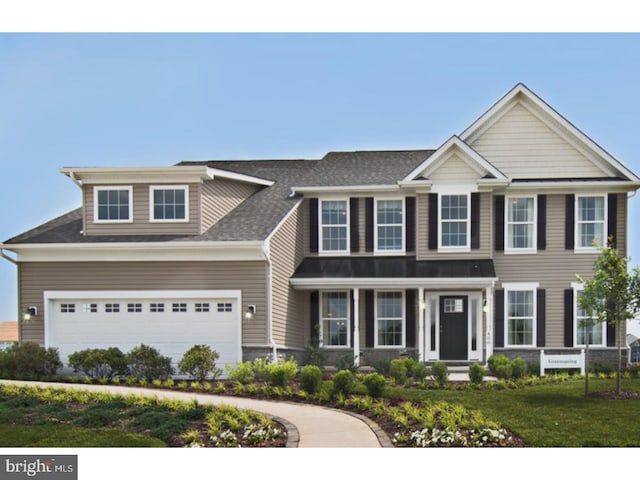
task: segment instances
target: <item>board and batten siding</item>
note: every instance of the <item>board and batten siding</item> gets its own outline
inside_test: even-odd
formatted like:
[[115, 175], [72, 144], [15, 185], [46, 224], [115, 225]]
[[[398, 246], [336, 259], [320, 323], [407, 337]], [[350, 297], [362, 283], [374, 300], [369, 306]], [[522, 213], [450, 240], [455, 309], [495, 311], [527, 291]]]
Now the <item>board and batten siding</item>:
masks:
[[470, 145], [474, 149], [506, 175], [511, 178], [584, 178], [605, 176], [604, 172], [536, 116], [529, 108], [518, 102], [475, 140]]
[[239, 262], [224, 262], [28, 262], [20, 263], [18, 267], [19, 289], [19, 304], [22, 312], [28, 306], [37, 306], [39, 314], [36, 318], [21, 324], [21, 340], [44, 344], [44, 312], [43, 295], [45, 291], [154, 290], [224, 290], [237, 289], [242, 291], [242, 313], [250, 303], [257, 306], [256, 316], [249, 322], [243, 320], [242, 344], [267, 345], [266, 326], [266, 263], [261, 261]]
[[301, 348], [305, 343], [305, 322], [303, 302], [304, 293], [291, 287], [289, 281], [298, 266], [302, 261], [304, 256], [302, 218], [301, 206], [299, 205], [281, 225], [270, 239], [269, 248], [271, 257], [272, 297], [272, 319], [273, 339], [279, 347], [286, 347]]
[[216, 223], [259, 189], [260, 187], [253, 184], [223, 179], [205, 180], [201, 186], [201, 195], [202, 223], [201, 232], [203, 233]]
[[[94, 218], [94, 187], [99, 189], [100, 185], [86, 185], [83, 189], [84, 200], [83, 205], [84, 230], [86, 235], [153, 235], [174, 234], [179, 235], [200, 234], [200, 184], [188, 184], [189, 190], [189, 222], [150, 222], [150, 210], [149, 197], [151, 184], [133, 184], [133, 222], [119, 223], [95, 223]], [[172, 185], [163, 185], [170, 189]]]

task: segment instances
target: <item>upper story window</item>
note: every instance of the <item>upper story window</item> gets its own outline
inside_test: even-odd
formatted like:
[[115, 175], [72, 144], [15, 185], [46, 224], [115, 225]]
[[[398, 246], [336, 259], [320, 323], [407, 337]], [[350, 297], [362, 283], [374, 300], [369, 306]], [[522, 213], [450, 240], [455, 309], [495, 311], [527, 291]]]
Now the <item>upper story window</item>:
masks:
[[340, 292], [322, 292], [321, 303], [321, 317], [320, 332], [323, 346], [340, 346], [345, 347], [349, 346], [350, 339], [348, 311], [349, 311], [348, 305], [349, 297], [348, 292], [342, 291]]
[[150, 220], [153, 222], [185, 222], [189, 220], [188, 201], [189, 195], [188, 186], [172, 186], [168, 187], [160, 186], [152, 186], [150, 189]]
[[507, 210], [506, 221], [507, 225], [505, 230], [506, 238], [506, 250], [514, 252], [535, 252], [536, 248], [536, 197], [507, 197]]
[[597, 248], [597, 245], [604, 245], [607, 236], [606, 225], [606, 195], [598, 195], [596, 196], [576, 196], [576, 230], [576, 249], [587, 249], [592, 250]]
[[320, 200], [320, 214], [319, 218], [320, 226], [320, 251], [324, 253], [348, 253], [349, 249], [349, 212], [347, 200]]
[[128, 222], [132, 222], [132, 187], [112, 186], [96, 186], [94, 189], [94, 221], [98, 223], [105, 223]]
[[522, 346], [531, 347], [536, 345], [536, 308], [537, 284], [513, 284], [509, 285], [505, 284], [505, 310], [506, 314], [505, 337], [505, 346], [511, 347], [518, 346]]
[[402, 199], [376, 200], [375, 206], [376, 210], [375, 215], [376, 220], [375, 235], [376, 252], [380, 253], [393, 252], [403, 252], [405, 248], [404, 230], [404, 202]]
[[443, 194], [440, 197], [440, 207], [439, 211], [440, 219], [440, 230], [439, 247], [445, 249], [469, 249], [470, 226], [469, 203], [470, 196], [466, 194], [447, 195]]

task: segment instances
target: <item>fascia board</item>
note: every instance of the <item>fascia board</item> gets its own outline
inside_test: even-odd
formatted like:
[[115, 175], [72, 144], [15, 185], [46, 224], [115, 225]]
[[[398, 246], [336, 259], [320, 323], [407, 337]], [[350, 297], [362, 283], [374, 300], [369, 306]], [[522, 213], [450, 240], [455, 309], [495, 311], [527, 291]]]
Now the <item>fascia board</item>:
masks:
[[398, 184], [392, 184], [388, 185], [359, 185], [337, 186], [312, 186], [292, 187], [291, 192], [291, 197], [300, 194], [304, 195], [309, 194], [338, 193], [374, 192], [395, 191], [399, 191], [400, 185]]
[[430, 277], [426, 278], [294, 278], [290, 279], [290, 283], [293, 288], [305, 290], [314, 289], [382, 288], [407, 287], [439, 287], [446, 286], [458, 288], [479, 288], [493, 285], [498, 280], [497, 277], [467, 278], [447, 278]]

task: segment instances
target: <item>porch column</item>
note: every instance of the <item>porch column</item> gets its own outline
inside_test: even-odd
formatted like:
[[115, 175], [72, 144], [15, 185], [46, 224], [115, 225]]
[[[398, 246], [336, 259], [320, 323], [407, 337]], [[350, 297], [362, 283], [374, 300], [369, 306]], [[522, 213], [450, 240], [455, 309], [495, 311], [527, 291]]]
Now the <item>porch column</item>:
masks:
[[486, 305], [483, 306], [483, 311], [485, 316], [486, 340], [486, 353], [485, 364], [487, 363], [488, 359], [493, 353], [493, 320], [494, 298], [494, 289], [493, 285], [485, 289], [485, 295]]
[[418, 344], [418, 361], [421, 362], [425, 361], [424, 349], [425, 345], [425, 333], [426, 311], [426, 307], [424, 295], [424, 288], [420, 287], [418, 296], [419, 314], [419, 321]]
[[360, 367], [360, 352], [359, 329], [359, 288], [354, 288], [352, 292], [353, 300], [353, 318], [354, 322], [353, 341], [353, 363], [354, 367]]

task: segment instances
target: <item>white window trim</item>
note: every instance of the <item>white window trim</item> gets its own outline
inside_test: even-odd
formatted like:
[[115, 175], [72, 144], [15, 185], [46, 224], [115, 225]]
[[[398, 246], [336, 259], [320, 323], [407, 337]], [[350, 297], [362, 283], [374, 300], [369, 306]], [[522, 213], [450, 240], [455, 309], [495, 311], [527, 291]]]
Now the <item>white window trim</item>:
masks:
[[[506, 204], [504, 219], [504, 247], [505, 254], [533, 254], [537, 253], [538, 204], [538, 200], [537, 195], [518, 195], [516, 196], [509, 196], [505, 197], [505, 206]], [[532, 248], [521, 248], [509, 247], [509, 209], [510, 201], [514, 199], [518, 199], [521, 198], [533, 198], [533, 231]], [[520, 224], [523, 222], [519, 222], [516, 224]]]
[[[318, 251], [319, 255], [350, 255], [350, 203], [348, 198], [340, 197], [335, 198], [325, 198], [319, 199], [318, 212]], [[323, 247], [323, 234], [322, 211], [322, 204], [325, 202], [335, 202], [338, 201], [345, 202], [346, 214], [346, 222], [344, 226], [346, 229], [346, 248], [343, 250], [325, 250]], [[342, 225], [327, 225], [332, 226], [342, 227]]]
[[[577, 283], [572, 283], [573, 291], [573, 343], [574, 347], [586, 347], [586, 344], [579, 344], [577, 340], [578, 340], [578, 327], [579, 329], [577, 312], [578, 310], [578, 294], [584, 289], [582, 285]], [[601, 339], [602, 337], [602, 343], [598, 344], [590, 344], [589, 348], [603, 348], [607, 346], [606, 326], [606, 322], [602, 321], [600, 324], [602, 331]]]
[[[319, 328], [319, 338], [320, 346], [325, 348], [340, 349], [346, 349], [351, 348], [351, 320], [349, 314], [351, 310], [351, 299], [350, 290], [324, 290], [320, 291], [319, 298], [320, 305], [319, 306], [320, 317]], [[347, 325], [347, 341], [346, 345], [324, 345], [323, 338], [324, 340], [324, 321], [330, 317], [325, 317], [323, 310], [323, 304], [322, 295], [330, 293], [346, 293], [347, 305], [347, 315], [346, 319]]]
[[[190, 201], [189, 192], [189, 185], [151, 185], [149, 188], [149, 221], [152, 223], [189, 223], [189, 205]], [[158, 190], [183, 190], [185, 194], [185, 219], [156, 219], [155, 216], [154, 192]]]
[[[374, 255], [393, 255], [404, 254], [406, 249], [406, 199], [403, 197], [390, 197], [388, 198], [383, 197], [374, 199]], [[402, 239], [401, 242], [401, 248], [394, 250], [380, 250], [378, 247], [378, 201], [400, 201], [402, 206], [402, 213], [401, 234]], [[387, 226], [396, 226], [399, 224], [381, 224]]]
[[[462, 192], [450, 191], [438, 192], [438, 251], [453, 252], [471, 252], [470, 244], [471, 230], [470, 232], [471, 224], [471, 192], [467, 191]], [[442, 209], [443, 205], [442, 198], [444, 196], [466, 196], [467, 198], [466, 241], [466, 245], [462, 246], [442, 246], [443, 230]], [[457, 220], [455, 221], [459, 222], [462, 220]]]
[[[384, 289], [386, 290], [376, 290], [374, 293], [374, 348], [387, 349], [392, 349], [405, 348], [406, 344], [406, 301], [405, 297], [406, 291], [404, 290]], [[378, 325], [379, 321], [378, 312], [378, 294], [387, 292], [394, 293], [401, 293], [402, 318], [401, 335], [401, 345], [380, 345], [378, 341]]]
[[[539, 287], [539, 282], [530, 282], [528, 283], [503, 283], [502, 286], [504, 290], [504, 343], [505, 348], [513, 348], [532, 349], [536, 348], [537, 344], [537, 290]], [[510, 291], [533, 291], [532, 301], [533, 305], [532, 326], [532, 343], [529, 345], [513, 345], [508, 342], [509, 336], [509, 332], [508, 299]]]
[[583, 194], [575, 195], [574, 214], [574, 251], [577, 253], [594, 253], [598, 252], [598, 247], [591, 246], [585, 247], [580, 246], [579, 223], [579, 199], [587, 197], [600, 197], [604, 199], [603, 206], [604, 211], [603, 214], [603, 237], [602, 241], [605, 246], [608, 238], [608, 194], [596, 193], [593, 194]]
[[[93, 215], [93, 222], [97, 224], [110, 224], [133, 223], [133, 186], [93, 186], [93, 198], [94, 204]], [[101, 220], [98, 215], [99, 211], [98, 198], [98, 193], [101, 191], [113, 191], [116, 190], [124, 190], [128, 191], [129, 201], [128, 210], [129, 208], [129, 218], [125, 220], [116, 219], [114, 220], [109, 219], [105, 220]]]

